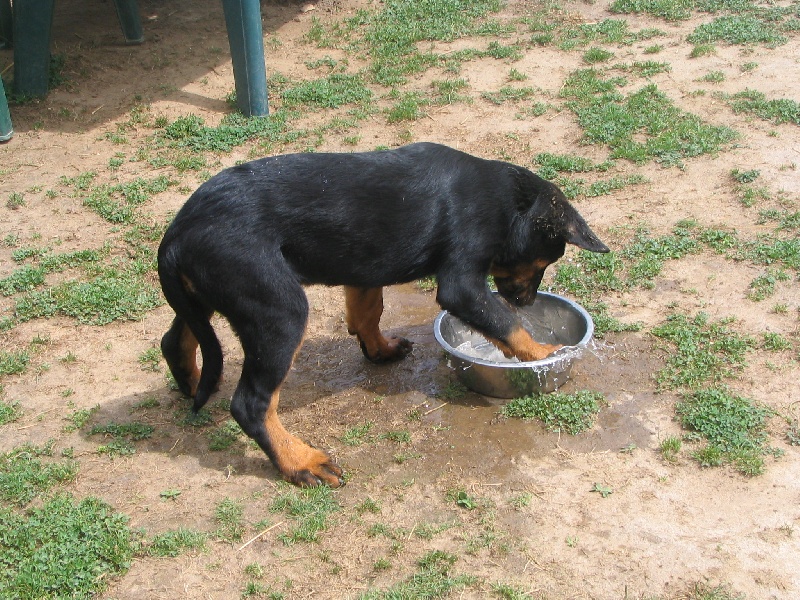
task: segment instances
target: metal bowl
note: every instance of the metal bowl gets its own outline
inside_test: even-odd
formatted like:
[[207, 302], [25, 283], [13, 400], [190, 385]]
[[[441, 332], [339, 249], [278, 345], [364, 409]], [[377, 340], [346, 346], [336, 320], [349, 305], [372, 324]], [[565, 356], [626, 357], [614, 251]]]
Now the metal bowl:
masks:
[[[446, 311], [440, 312], [434, 323], [434, 335], [447, 354], [449, 365], [456, 370], [457, 376], [469, 389], [484, 395], [500, 398], [513, 398], [536, 393], [548, 393], [555, 390], [568, 380], [574, 361], [579, 358], [592, 338], [594, 327], [591, 317], [579, 304], [558, 295], [540, 291], [532, 305], [517, 309], [526, 328], [539, 343], [558, 344], [565, 346], [543, 360], [524, 362], [506, 358], [480, 334]], [[486, 359], [487, 349], [494, 350]]]

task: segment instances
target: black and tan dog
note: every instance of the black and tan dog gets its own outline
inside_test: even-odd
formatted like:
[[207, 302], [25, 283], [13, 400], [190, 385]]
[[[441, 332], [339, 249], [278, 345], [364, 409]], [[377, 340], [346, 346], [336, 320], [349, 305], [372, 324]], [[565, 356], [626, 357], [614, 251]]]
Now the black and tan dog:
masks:
[[[277, 415], [279, 391], [304, 336], [308, 310], [304, 284], [344, 285], [347, 325], [368, 359], [379, 363], [403, 358], [412, 350], [409, 340], [384, 337], [378, 327], [383, 309], [382, 287], [436, 275], [438, 304], [491, 339], [504, 352], [524, 360], [541, 359], [557, 348], [534, 342], [508, 304], [490, 293], [486, 275], [493, 274], [500, 295], [514, 306], [533, 303], [546, 266], [563, 256], [567, 242], [596, 253], [608, 251], [557, 187], [524, 168], [504, 162], [480, 159], [442, 145], [419, 143], [393, 150], [348, 154], [300, 154], [269, 157], [226, 169], [202, 185], [180, 210], [164, 236], [158, 255], [158, 270], [165, 297], [177, 315], [162, 341], [162, 352], [182, 392], [194, 397], [194, 411], [203, 407], [221, 379], [223, 356], [209, 319], [215, 311], [226, 317], [240, 338], [245, 357], [241, 377], [231, 403], [231, 413], [243, 430], [261, 446], [285, 479], [300, 485], [341, 485], [342, 470], [325, 453], [311, 447], [285, 430]], [[201, 373], [195, 363], [198, 343], [204, 360]]]

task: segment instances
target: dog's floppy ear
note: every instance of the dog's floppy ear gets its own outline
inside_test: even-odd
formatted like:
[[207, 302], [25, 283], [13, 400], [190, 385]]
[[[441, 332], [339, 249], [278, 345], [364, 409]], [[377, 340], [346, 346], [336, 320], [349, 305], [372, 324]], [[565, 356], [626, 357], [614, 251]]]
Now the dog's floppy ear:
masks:
[[608, 253], [610, 250], [597, 236], [589, 227], [580, 215], [576, 214], [567, 225], [566, 230], [566, 242], [589, 251], [601, 253]]

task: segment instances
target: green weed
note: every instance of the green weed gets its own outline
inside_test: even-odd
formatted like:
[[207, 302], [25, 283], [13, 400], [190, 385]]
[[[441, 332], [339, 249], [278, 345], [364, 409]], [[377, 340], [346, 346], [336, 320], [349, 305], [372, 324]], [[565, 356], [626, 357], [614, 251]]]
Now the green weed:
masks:
[[729, 95], [723, 95], [722, 97], [735, 113], [744, 113], [753, 115], [776, 124], [792, 123], [800, 126], [800, 103], [789, 99], [776, 99], [768, 100], [765, 94], [756, 90], [747, 89], [743, 91]]
[[0, 351], [0, 377], [4, 376], [17, 374], [25, 372], [30, 361], [30, 352], [23, 350], [10, 352]]
[[365, 422], [364, 424], [353, 427], [344, 432], [340, 439], [345, 445], [352, 446], [358, 446], [370, 440], [370, 432], [374, 424], [371, 422]]
[[608, 9], [613, 13], [632, 14], [630, 13], [639, 14], [644, 13], [656, 17], [662, 18], [668, 21], [679, 21], [689, 19], [696, 4], [695, 0], [614, 0]]
[[612, 159], [623, 158], [639, 164], [654, 160], [668, 166], [680, 165], [684, 159], [718, 152], [737, 138], [738, 134], [730, 128], [705, 124], [699, 118], [676, 107], [653, 83], [626, 97], [616, 89], [626, 82], [620, 78], [604, 79], [596, 69], [585, 69], [571, 73], [560, 94], [567, 99], [567, 106], [574, 111], [589, 143], [609, 145]]
[[110, 423], [106, 425], [99, 425], [92, 428], [89, 432], [90, 436], [100, 434], [108, 438], [107, 442], [99, 446], [97, 451], [102, 454], [106, 454], [110, 456], [127, 456], [135, 453], [135, 447], [133, 442], [149, 438], [155, 429], [149, 425], [137, 422], [133, 422], [125, 424]]
[[24, 506], [36, 497], [42, 494], [58, 484], [72, 481], [77, 473], [77, 463], [70, 460], [59, 461], [43, 460], [52, 456], [53, 441], [41, 446], [27, 444], [0, 455], [0, 498], [18, 506]]
[[13, 192], [9, 194], [8, 199], [6, 203], [7, 208], [14, 210], [26, 206], [26, 202], [24, 198], [24, 195], [18, 192]]
[[[22, 416], [22, 411], [19, 402], [7, 402], [0, 399], [0, 427], [11, 422], [14, 422]], [[2, 386], [0, 386], [0, 394], [2, 391]]]
[[170, 530], [154, 536], [147, 546], [147, 554], [151, 556], [160, 557], [175, 557], [189, 550], [205, 550], [208, 537], [206, 533], [181, 527], [176, 530]]
[[74, 318], [81, 323], [95, 325], [105, 325], [116, 320], [138, 320], [149, 311], [163, 303], [160, 292], [154, 286], [134, 274], [108, 269], [88, 281], [74, 280], [67, 281], [41, 291], [29, 292], [17, 298], [15, 305], [15, 317], [18, 322], [23, 322], [38, 318], [45, 318], [61, 315]]
[[670, 343], [675, 347], [670, 352], [667, 361], [667, 366], [656, 374], [657, 385], [663, 389], [696, 389], [706, 383], [717, 383], [726, 378], [735, 376], [744, 367], [746, 354], [755, 347], [755, 341], [752, 337], [740, 334], [728, 327], [732, 319], [710, 322], [707, 314], [701, 312], [692, 317], [681, 314], [670, 315], [665, 323], [652, 329], [651, 334]]
[[283, 491], [276, 496], [270, 508], [271, 512], [283, 512], [295, 522], [294, 526], [287, 532], [279, 536], [285, 545], [289, 545], [299, 542], [314, 542], [318, 540], [321, 533], [327, 530], [329, 517], [340, 508], [331, 489], [326, 486], [311, 488], [300, 489], [284, 487]]
[[670, 436], [661, 441], [659, 448], [664, 459], [670, 462], [675, 462], [682, 447], [681, 439], [675, 436]]
[[396, 430], [394, 431], [389, 431], [384, 433], [379, 436], [380, 439], [385, 439], [397, 443], [411, 443], [411, 436], [409, 430]]
[[453, 576], [450, 571], [457, 560], [456, 556], [439, 550], [435, 550], [428, 553], [418, 560], [418, 571], [409, 578], [384, 591], [372, 590], [359, 595], [359, 600], [383, 600], [413, 598], [436, 598], [445, 597], [457, 590], [473, 584], [476, 580], [474, 577], [465, 575]]
[[142, 370], [154, 372], [160, 372], [161, 352], [159, 348], [155, 347], [152, 347], [139, 354], [138, 361]]
[[518, 102], [529, 99], [534, 96], [537, 92], [536, 88], [526, 87], [521, 87], [503, 86], [496, 92], [486, 92], [482, 94], [482, 98], [494, 104], [499, 105], [509, 102]]
[[386, 111], [387, 119], [387, 123], [396, 123], [406, 121], [414, 121], [424, 116], [424, 112], [423, 107], [429, 104], [429, 100], [417, 92], [403, 92], [395, 104]]
[[605, 49], [594, 47], [583, 53], [583, 61], [588, 64], [593, 64], [607, 62], [614, 57], [614, 53]]
[[792, 349], [792, 343], [779, 333], [771, 332], [764, 332], [762, 335], [762, 342], [761, 347], [767, 351], [778, 352]]
[[329, 109], [351, 104], [367, 105], [372, 99], [372, 93], [361, 76], [341, 73], [335, 73], [326, 77], [314, 80], [304, 81], [292, 87], [288, 87], [280, 93], [285, 107], [291, 108], [303, 105]]
[[630, 32], [627, 20], [615, 19], [605, 19], [595, 23], [585, 23], [577, 25], [568, 24], [557, 29], [557, 43], [559, 48], [563, 50], [570, 50], [592, 44], [606, 44], [629, 45], [637, 41], [648, 39], [662, 34], [662, 32], [652, 29], [647, 29], [636, 32]]
[[747, 475], [756, 475], [763, 472], [763, 456], [766, 451], [766, 427], [768, 419], [774, 414], [771, 409], [761, 406], [746, 398], [733, 395], [722, 387], [695, 391], [686, 397], [676, 405], [676, 412], [682, 425], [698, 434], [707, 441], [709, 447], [717, 449], [722, 459], [733, 464], [736, 469]]
[[605, 404], [604, 396], [600, 393], [587, 390], [581, 390], [571, 394], [556, 392], [549, 394], [539, 394], [513, 399], [500, 410], [504, 416], [526, 419], [540, 419], [550, 431], [559, 432], [564, 431], [573, 435], [579, 434], [592, 426], [601, 406]]
[[110, 506], [93, 497], [77, 501], [66, 495], [59, 495], [23, 513], [0, 507], [0, 575], [0, 585], [6, 597], [26, 599], [43, 598], [89, 598], [101, 593], [113, 578], [127, 572], [138, 545], [136, 535], [128, 526], [128, 517], [114, 512]]
[[243, 435], [241, 428], [235, 420], [231, 419], [227, 419], [222, 425], [209, 432], [208, 436], [210, 440], [209, 449], [213, 451], [222, 451], [227, 450], [237, 442]]
[[420, 53], [417, 46], [420, 41], [452, 41], [478, 32], [478, 20], [501, 7], [499, 0], [387, 0], [380, 11], [372, 14], [363, 11], [348, 22], [352, 26], [359, 26], [363, 32], [362, 43], [371, 59], [370, 72], [375, 82], [389, 86], [405, 83], [407, 75], [421, 72], [438, 61], [438, 56]]
[[243, 520], [244, 508], [242, 502], [227, 497], [218, 503], [215, 509], [215, 517], [218, 527], [214, 534], [218, 539], [231, 543], [241, 541], [243, 535], [246, 529]]
[[779, 32], [778, 28], [772, 23], [751, 14], [740, 14], [736, 15], [725, 15], [716, 18], [709, 23], [702, 24], [686, 37], [688, 42], [695, 44], [708, 44], [723, 41], [732, 45], [764, 44], [769, 47], [775, 47], [786, 43], [789, 39]]
[[768, 269], [767, 272], [756, 277], [750, 284], [747, 293], [747, 297], [754, 301], [761, 301], [768, 298], [774, 294], [778, 283], [788, 281], [791, 279], [790, 275], [783, 270], [779, 269]]
[[99, 410], [99, 406], [96, 406], [91, 409], [78, 409], [69, 415], [64, 417], [64, 420], [68, 423], [63, 427], [63, 431], [67, 433], [75, 431], [85, 426], [89, 421], [95, 412]]

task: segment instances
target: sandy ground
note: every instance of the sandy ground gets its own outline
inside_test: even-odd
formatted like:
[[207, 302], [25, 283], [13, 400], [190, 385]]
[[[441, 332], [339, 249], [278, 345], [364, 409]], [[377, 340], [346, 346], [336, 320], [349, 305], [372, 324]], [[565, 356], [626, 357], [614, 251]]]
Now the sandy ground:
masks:
[[[318, 543], [286, 546], [276, 538], [281, 527], [244, 549], [216, 540], [206, 550], [171, 559], [137, 558], [126, 575], [110, 583], [106, 598], [235, 598], [250, 579], [243, 568], [259, 562], [267, 573], [261, 583], [290, 597], [341, 598], [398, 583], [416, 570], [415, 561], [429, 550], [441, 549], [459, 556], [453, 572], [478, 576], [478, 583], [454, 593], [458, 597], [487, 597], [493, 582], [503, 582], [542, 598], [680, 598], [698, 583], [721, 584], [751, 599], [790, 599], [800, 596], [800, 462], [797, 449], [784, 440], [785, 423], [773, 419], [770, 444], [786, 453], [778, 459], [768, 458], [765, 474], [748, 479], [727, 468], [702, 469], [684, 454], [676, 464], [664, 461], [658, 449], [664, 437], [682, 434], [674, 418], [675, 393], [657, 393], [653, 377], [666, 359], [648, 332], [676, 307], [689, 314], [702, 310], [715, 319], [735, 316], [737, 329], [755, 335], [776, 331], [794, 342], [793, 352], [749, 354], [746, 372], [728, 383], [733, 390], [795, 418], [800, 397], [797, 281], [780, 284], [773, 298], [759, 304], [746, 298], [749, 283], [764, 269], [703, 254], [668, 263], [652, 289], [604, 297], [617, 319], [644, 324], [641, 332], [609, 335], [600, 351], [583, 359], [563, 390], [591, 389], [603, 392], [608, 402], [592, 430], [574, 437], [547, 432], [537, 423], [497, 419], [499, 401], [468, 393], [454, 400], [443, 398], [454, 379], [434, 340], [430, 325], [438, 310], [433, 295], [408, 285], [387, 291], [384, 328], [415, 341], [414, 354], [400, 364], [384, 368], [367, 363], [346, 331], [341, 290], [309, 288], [311, 315], [306, 341], [282, 393], [282, 417], [286, 427], [333, 454], [351, 476], [348, 485], [335, 493], [341, 508]], [[118, 232], [72, 197], [60, 179], [95, 170], [103, 182], [166, 173], [180, 181], [144, 207], [156, 222], [178, 209], [201, 176], [160, 171], [131, 160], [112, 173], [107, 163], [119, 151], [129, 157], [152, 135], [148, 127], [133, 127], [124, 146], [108, 138], [136, 105], [167, 119], [194, 113], [213, 125], [231, 110], [225, 100], [234, 84], [219, 2], [142, 0], [146, 43], [124, 47], [109, 2], [58, 3], [53, 33], [54, 52], [65, 54], [67, 82], [41, 102], [12, 108], [16, 137], [0, 148], [0, 236], [16, 235], [27, 244], [59, 244], [60, 251], [100, 247]], [[140, 320], [92, 328], [66, 318], [31, 321], [3, 334], [3, 350], [25, 347], [37, 336], [47, 339], [24, 375], [4, 378], [4, 400], [21, 402], [24, 417], [0, 429], [0, 450], [54, 438], [57, 448], [73, 447], [81, 465], [78, 479], [67, 488], [77, 496], [97, 495], [131, 517], [131, 525], [152, 534], [181, 526], [214, 531], [214, 506], [227, 497], [244, 501], [246, 523], [285, 518], [268, 511], [280, 478], [261, 453], [240, 442], [227, 452], [208, 452], [207, 431], [180, 425], [188, 403], [168, 387], [163, 362], [158, 373], [140, 369], [139, 356], [158, 343], [172, 316], [164, 305]], [[738, 146], [719, 155], [688, 160], [684, 169], [617, 164], [616, 174], [642, 173], [649, 181], [603, 197], [577, 199], [576, 205], [600, 236], [613, 241], [616, 231], [646, 222], [655, 233], [667, 233], [681, 218], [732, 229], [748, 239], [772, 228], [737, 200], [729, 175], [732, 168], [760, 170], [760, 183], [783, 196], [784, 206], [798, 208], [800, 129], [737, 115], [710, 93], [757, 89], [772, 97], [799, 98], [800, 65], [797, 39], [777, 49], [720, 46], [714, 55], [691, 60], [685, 37], [699, 21], [674, 25], [629, 15], [630, 29], [657, 27], [667, 32], [657, 58], [673, 68], [651, 79], [682, 109], [745, 133]], [[556, 95], [569, 73], [582, 66], [581, 53], [531, 45], [517, 62], [478, 60], [465, 64], [461, 76], [469, 82], [474, 103], [431, 108], [426, 119], [390, 126], [379, 113], [359, 127], [357, 150], [424, 140], [442, 142], [475, 154], [529, 165], [536, 152], [573, 153], [602, 161], [608, 149], [581, 144], [582, 133], [569, 110], [517, 120], [514, 105], [494, 105], [479, 98], [505, 84], [511, 67], [527, 75], [529, 83]], [[308, 13], [292, 2], [263, 4], [269, 72], [310, 78], [305, 61], [336, 53], [303, 42], [313, 19], [342, 19], [368, 3], [324, 0]], [[83, 430], [65, 434], [63, 415], [97, 406], [91, 423], [145, 421], [157, 429], [131, 456], [111, 459], [95, 452], [100, 440]], [[231, 398], [241, 364], [241, 350], [226, 323], [218, 322], [228, 362], [219, 398]], [[574, 22], [593, 22], [612, 17], [606, 2], [565, 4]], [[355, 448], [340, 441], [345, 430], [372, 421], [375, 438]], [[209, 159], [211, 172], [257, 153], [248, 145]], [[621, 61], [647, 60], [645, 41], [613, 49]], [[479, 509], [465, 512], [446, 497], [459, 488], [479, 499]], [[405, 531], [398, 541], [367, 534], [375, 522]], [[328, 134], [319, 150], [353, 150], [341, 134]], [[10, 247], [0, 248], [0, 277], [14, 270]], [[408, 429], [411, 442], [400, 446], [378, 434]], [[450, 525], [428, 539], [413, 533], [422, 525]], [[4, 204], [12, 192], [24, 192], [25, 206], [13, 211]], [[377, 515], [355, 511], [367, 497], [381, 503]], [[726, 80], [716, 84], [697, 82], [708, 71], [724, 71]], [[523, 16], [526, 3], [511, 2], [502, 16]], [[410, 82], [410, 89], [426, 89], [433, 73]], [[614, 490], [607, 498], [591, 491], [597, 482]], [[217, 424], [228, 418], [223, 406], [211, 409]], [[179, 488], [180, 497], [166, 502], [160, 492]], [[0, 50], [0, 68], [11, 63], [11, 51]], [[390, 557], [391, 569], [375, 569], [379, 557]], [[739, 70], [748, 60], [760, 65], [751, 72]], [[779, 302], [789, 308], [782, 314], [768, 309]], [[157, 401], [147, 410], [134, 408], [145, 400]], [[527, 493], [527, 507], [511, 502]], [[326, 120], [324, 110], [308, 118]], [[76, 362], [58, 360], [71, 352]], [[2, 299], [5, 316], [12, 300]], [[408, 419], [414, 408], [423, 418]]]

